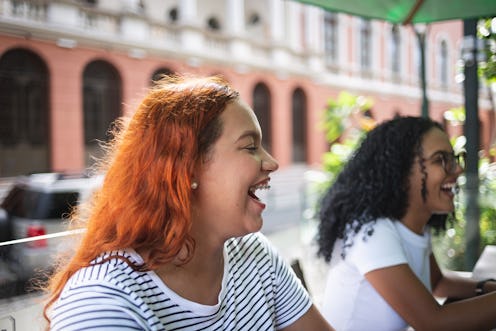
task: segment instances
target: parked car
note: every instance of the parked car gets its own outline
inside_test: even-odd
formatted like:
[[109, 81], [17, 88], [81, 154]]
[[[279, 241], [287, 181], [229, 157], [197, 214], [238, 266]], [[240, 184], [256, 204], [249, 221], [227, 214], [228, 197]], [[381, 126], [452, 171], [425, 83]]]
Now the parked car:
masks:
[[[0, 285], [4, 287], [0, 291], [0, 298], [17, 294], [27, 290], [26, 285], [35, 277], [39, 277], [44, 273], [49, 272], [52, 265], [54, 257], [59, 250], [62, 242], [61, 238], [38, 238], [45, 235], [59, 233], [67, 230], [67, 218], [75, 206], [89, 198], [92, 193], [100, 186], [103, 179], [103, 176], [89, 176], [81, 174], [45, 173], [18, 177], [9, 190], [0, 206], [0, 242], [7, 242], [17, 240], [21, 242], [0, 246], [0, 261], [2, 265], [7, 265], [10, 270], [4, 270], [4, 276], [0, 278]], [[15, 275], [15, 287], [8, 281]]]

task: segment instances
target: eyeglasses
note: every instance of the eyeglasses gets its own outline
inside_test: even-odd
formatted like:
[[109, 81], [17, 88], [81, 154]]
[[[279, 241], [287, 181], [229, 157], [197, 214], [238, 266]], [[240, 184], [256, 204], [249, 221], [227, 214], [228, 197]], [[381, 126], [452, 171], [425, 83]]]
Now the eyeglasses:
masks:
[[436, 163], [440, 163], [447, 174], [451, 175], [456, 173], [458, 165], [462, 170], [465, 170], [466, 162], [465, 163], [466, 157], [466, 152], [461, 152], [458, 154], [456, 154], [444, 151], [439, 151], [429, 158], [432, 162]]

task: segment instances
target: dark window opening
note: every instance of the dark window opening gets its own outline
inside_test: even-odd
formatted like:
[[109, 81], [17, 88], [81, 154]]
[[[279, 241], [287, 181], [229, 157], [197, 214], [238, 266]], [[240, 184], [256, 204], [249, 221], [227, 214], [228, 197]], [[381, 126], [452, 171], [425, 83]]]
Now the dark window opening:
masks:
[[155, 82], [161, 79], [165, 76], [171, 75], [174, 74], [174, 71], [168, 68], [159, 68], [161, 69], [157, 69], [153, 74], [151, 79], [151, 83], [153, 86], [154, 82]]
[[441, 85], [444, 89], [445, 88], [447, 87], [449, 82], [448, 65], [448, 49], [447, 44], [445, 40], [444, 39], [441, 43], [440, 48], [440, 77]]
[[337, 54], [338, 44], [337, 40], [338, 36], [337, 25], [337, 14], [329, 12], [326, 12], [324, 18], [324, 39], [325, 55], [325, 59], [327, 64], [332, 64], [336, 62], [337, 58]]
[[210, 17], [207, 21], [207, 27], [211, 30], [215, 31], [219, 31], [221, 28], [221, 27], [220, 23], [217, 18], [214, 17]]
[[179, 17], [179, 12], [178, 8], [174, 7], [168, 13], [168, 17], [170, 21], [170, 22], [174, 22], [174, 23], [178, 21]]
[[258, 24], [261, 20], [261, 19], [258, 13], [252, 13], [249, 17], [248, 21], [248, 25], [252, 25], [253, 26]]
[[306, 96], [304, 92], [301, 88], [297, 88], [294, 92], [292, 98], [292, 126], [293, 153], [293, 162], [307, 162], [307, 117], [306, 112], [307, 114]]
[[11, 176], [33, 172], [49, 170], [49, 156], [48, 152], [49, 136], [48, 74], [47, 67], [41, 58], [33, 52], [22, 49], [13, 49], [5, 53], [0, 59], [0, 155], [0, 176]]
[[391, 58], [392, 72], [395, 74], [399, 74], [400, 72], [401, 57], [400, 46], [401, 45], [400, 40], [400, 33], [399, 29], [397, 25], [394, 25], [391, 31]]
[[107, 62], [98, 60], [88, 64], [84, 71], [83, 78], [83, 101], [84, 123], [84, 138], [87, 151], [92, 155], [86, 162], [87, 167], [94, 162], [93, 157], [99, 157], [102, 152], [99, 143], [107, 141], [111, 138], [109, 130], [114, 121], [121, 115], [121, 80], [115, 68]]
[[271, 153], [272, 146], [271, 113], [271, 99], [270, 92], [267, 86], [262, 83], [258, 83], [255, 87], [253, 93], [253, 109], [257, 117], [261, 127], [262, 135], [262, 141], [263, 145], [268, 152]]
[[362, 70], [366, 71], [366, 72], [370, 71], [371, 67], [371, 36], [372, 38], [371, 24], [370, 20], [362, 19], [361, 23], [360, 34], [360, 63]]

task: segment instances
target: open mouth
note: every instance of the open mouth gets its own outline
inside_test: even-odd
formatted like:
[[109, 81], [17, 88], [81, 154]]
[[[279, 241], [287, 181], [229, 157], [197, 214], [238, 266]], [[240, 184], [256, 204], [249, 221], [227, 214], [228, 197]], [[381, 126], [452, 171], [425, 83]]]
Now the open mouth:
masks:
[[252, 198], [257, 201], [261, 201], [259, 197], [255, 194], [256, 191], [261, 190], [266, 190], [270, 189], [269, 180], [271, 179], [267, 179], [249, 188], [248, 193], [248, 195]]
[[442, 191], [453, 194], [457, 194], [459, 190], [459, 187], [457, 183], [448, 183], [443, 185], [442, 184], [441, 189]]

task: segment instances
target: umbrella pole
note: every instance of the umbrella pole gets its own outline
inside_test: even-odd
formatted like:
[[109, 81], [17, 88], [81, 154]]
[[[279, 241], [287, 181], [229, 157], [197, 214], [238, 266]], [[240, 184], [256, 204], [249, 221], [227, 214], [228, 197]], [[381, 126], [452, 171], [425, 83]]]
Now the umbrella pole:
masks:
[[467, 163], [465, 172], [466, 180], [465, 221], [466, 219], [465, 238], [465, 266], [466, 270], [472, 270], [479, 256], [480, 234], [480, 228], [479, 224], [480, 214], [479, 203], [478, 199], [479, 195], [479, 176], [478, 172], [479, 134], [478, 97], [479, 84], [478, 84], [476, 39], [477, 19], [464, 20], [464, 41], [462, 57], [464, 61], [464, 73], [465, 77], [464, 82], [466, 119], [464, 129], [464, 133], [466, 140]]

